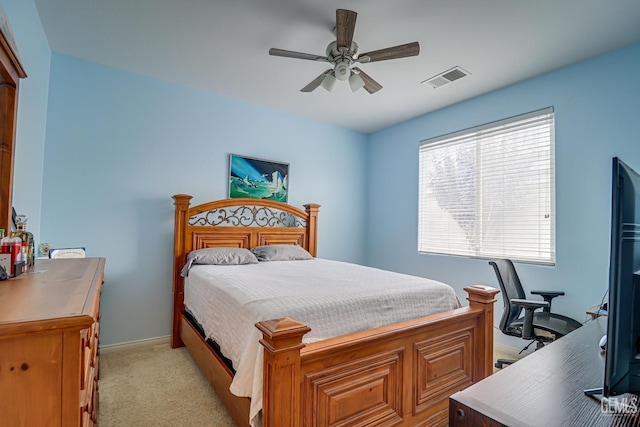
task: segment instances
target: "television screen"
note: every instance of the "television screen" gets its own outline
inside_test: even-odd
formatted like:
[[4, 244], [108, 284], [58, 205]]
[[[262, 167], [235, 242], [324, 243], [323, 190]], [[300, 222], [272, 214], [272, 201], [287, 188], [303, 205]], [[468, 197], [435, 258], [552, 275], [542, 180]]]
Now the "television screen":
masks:
[[640, 295], [637, 290], [640, 283], [640, 176], [630, 167], [616, 157], [613, 161], [610, 272], [607, 337], [605, 361], [605, 375], [603, 393], [606, 397], [629, 393], [640, 394]]

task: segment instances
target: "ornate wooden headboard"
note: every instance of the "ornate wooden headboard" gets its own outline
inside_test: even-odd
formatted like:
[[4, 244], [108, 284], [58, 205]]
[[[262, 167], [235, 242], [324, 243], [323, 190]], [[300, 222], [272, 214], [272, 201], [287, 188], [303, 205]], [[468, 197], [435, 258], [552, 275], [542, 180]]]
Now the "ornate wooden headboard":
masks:
[[211, 247], [229, 247], [252, 248], [256, 246], [272, 244], [297, 244], [303, 247], [315, 257], [317, 253], [317, 221], [320, 204], [305, 204], [305, 211], [284, 203], [262, 199], [244, 198], [224, 199], [205, 203], [190, 208], [191, 195], [179, 194], [173, 196], [175, 207], [174, 254], [173, 277], [173, 341], [178, 337], [179, 316], [184, 310], [184, 278], [180, 277], [180, 272], [185, 263], [188, 253], [193, 250]]

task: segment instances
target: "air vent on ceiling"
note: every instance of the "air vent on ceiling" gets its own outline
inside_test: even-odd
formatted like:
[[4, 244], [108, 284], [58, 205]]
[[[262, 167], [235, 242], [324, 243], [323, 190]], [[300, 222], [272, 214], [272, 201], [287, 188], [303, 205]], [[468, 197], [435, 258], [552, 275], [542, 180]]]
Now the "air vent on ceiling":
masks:
[[437, 88], [452, 82], [466, 76], [471, 74], [461, 68], [457, 66], [453, 68], [437, 75], [426, 80], [421, 83], [423, 84], [427, 84], [433, 87], [433, 88]]

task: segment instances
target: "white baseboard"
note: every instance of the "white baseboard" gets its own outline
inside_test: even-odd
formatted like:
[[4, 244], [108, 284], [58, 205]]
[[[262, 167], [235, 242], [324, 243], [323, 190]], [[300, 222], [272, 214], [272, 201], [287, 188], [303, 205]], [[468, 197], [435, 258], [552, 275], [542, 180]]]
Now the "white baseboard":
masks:
[[106, 345], [101, 345], [100, 350], [101, 354], [104, 354], [114, 352], [130, 350], [161, 344], [169, 344], [171, 341], [171, 336], [163, 336], [165, 337], [160, 337], [128, 342]]

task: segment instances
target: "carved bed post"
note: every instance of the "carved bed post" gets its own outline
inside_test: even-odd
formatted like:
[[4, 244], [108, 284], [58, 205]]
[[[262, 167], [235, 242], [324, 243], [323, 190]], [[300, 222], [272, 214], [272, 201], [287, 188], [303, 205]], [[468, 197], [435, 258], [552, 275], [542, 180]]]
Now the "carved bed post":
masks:
[[305, 204], [304, 206], [306, 211], [308, 215], [307, 228], [307, 233], [308, 250], [312, 256], [317, 257], [317, 222], [318, 212], [321, 205], [312, 203], [310, 204]]
[[474, 285], [463, 289], [468, 293], [469, 304], [471, 308], [478, 308], [482, 310], [483, 314], [480, 321], [480, 333], [478, 349], [483, 353], [481, 357], [476, 358], [477, 365], [474, 370], [479, 377], [472, 380], [476, 382], [491, 375], [493, 371], [493, 338], [494, 304], [496, 301], [495, 296], [500, 290], [488, 286], [480, 285]]
[[173, 280], [173, 306], [172, 329], [172, 335], [171, 344], [173, 349], [184, 345], [179, 336], [179, 329], [180, 317], [184, 309], [184, 279], [180, 275], [181, 268], [186, 263], [185, 240], [186, 229], [188, 225], [188, 213], [190, 202], [192, 196], [183, 194], [173, 195], [175, 208], [174, 253]]
[[308, 326], [288, 318], [257, 322], [256, 327], [263, 333], [263, 337], [260, 341], [264, 348], [263, 412], [262, 427], [300, 427], [301, 415], [301, 406], [300, 397], [301, 389], [300, 366], [300, 351], [303, 347], [302, 336], [311, 330]]

